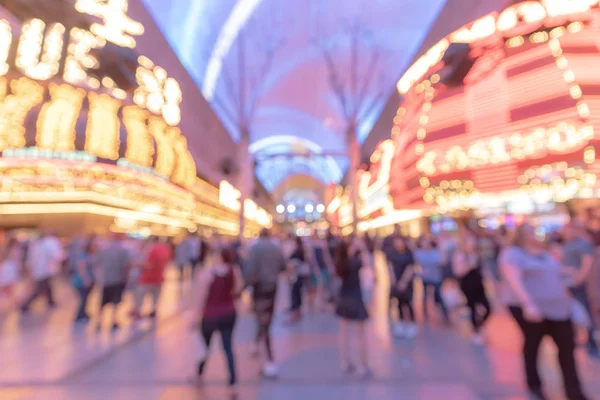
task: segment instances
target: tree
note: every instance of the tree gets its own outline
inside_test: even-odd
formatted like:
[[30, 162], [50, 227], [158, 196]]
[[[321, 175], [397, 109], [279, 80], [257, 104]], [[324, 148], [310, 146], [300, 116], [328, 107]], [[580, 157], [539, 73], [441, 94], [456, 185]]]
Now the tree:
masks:
[[[365, 23], [360, 19], [360, 11], [352, 18], [344, 18], [338, 26], [342, 29], [332, 35], [325, 35], [322, 18], [316, 20], [312, 42], [321, 53], [325, 64], [331, 89], [337, 100], [345, 126], [344, 138], [346, 142], [350, 165], [348, 173], [350, 184], [352, 188], [353, 222], [355, 229], [358, 221], [358, 190], [357, 173], [360, 162], [360, 151], [358, 143], [358, 129], [370, 115], [378, 104], [387, 94], [386, 79], [387, 73], [383, 61], [383, 50], [377, 46], [371, 31], [366, 28]], [[335, 36], [344, 38], [348, 49], [347, 54], [340, 49], [339, 42], [330, 38]], [[336, 26], [333, 21], [325, 21], [328, 25]]]
[[241, 193], [240, 201], [242, 205], [240, 213], [240, 238], [244, 236], [244, 200], [252, 196], [254, 179], [254, 166], [255, 162], [249, 151], [253, 124], [262, 99], [267, 89], [268, 77], [271, 73], [277, 56], [286, 44], [286, 37], [283, 32], [289, 32], [290, 21], [279, 7], [273, 6], [266, 10], [261, 10], [269, 19], [252, 17], [238, 35], [231, 52], [223, 63], [221, 74], [223, 81], [223, 90], [215, 92], [211, 102], [220, 115], [225, 125], [234, 130], [233, 134], [239, 136], [238, 151], [235, 161], [238, 178], [237, 186]]

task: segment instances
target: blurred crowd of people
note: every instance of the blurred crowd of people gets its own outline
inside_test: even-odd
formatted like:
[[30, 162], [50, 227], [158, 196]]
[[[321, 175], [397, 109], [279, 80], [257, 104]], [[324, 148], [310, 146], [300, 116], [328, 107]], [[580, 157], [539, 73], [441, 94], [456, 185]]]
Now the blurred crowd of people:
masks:
[[[126, 290], [133, 292], [134, 304], [129, 314], [133, 320], [139, 320], [143, 300], [150, 295], [154, 311], [160, 295], [166, 269], [172, 262], [181, 268], [181, 276], [191, 275], [191, 269], [202, 264], [209, 248], [208, 242], [192, 234], [176, 243], [170, 238], [152, 237], [141, 239], [118, 233], [101, 236], [75, 236], [61, 239], [51, 230], [45, 230], [38, 236], [21, 240], [11, 232], [0, 232], [0, 295], [7, 311], [17, 310], [24, 314], [30, 313], [33, 304], [44, 300], [48, 310], [57, 307], [56, 280], [68, 281], [79, 299], [74, 319], [77, 324], [89, 322], [88, 310], [88, 299], [93, 289], [98, 287], [101, 300], [99, 314], [113, 314], [114, 306], [120, 304]], [[114, 317], [108, 316], [113, 330], [119, 329]], [[151, 311], [146, 317], [155, 318], [157, 312]], [[26, 290], [16, 290], [24, 286]]]
[[[154, 237], [139, 241], [117, 233], [106, 237], [76, 237], [62, 243], [51, 231], [44, 232], [39, 239], [23, 242], [7, 234], [0, 237], [0, 292], [25, 314], [37, 298], [44, 297], [49, 307], [57, 306], [52, 280], [61, 274], [68, 276], [80, 300], [75, 316], [77, 322], [88, 321], [86, 302], [93, 287], [101, 287], [101, 309], [112, 309], [122, 301], [124, 291], [133, 290], [135, 301], [129, 316], [135, 320], [140, 319], [143, 299], [149, 295], [156, 310], [166, 270], [170, 263], [178, 268], [182, 279], [194, 279], [192, 324], [208, 348], [215, 333], [220, 334], [230, 376], [229, 383], [233, 388], [236, 382], [233, 334], [237, 318], [237, 301], [244, 290], [250, 293], [257, 326], [252, 355], [262, 355], [261, 373], [267, 378], [278, 375], [270, 330], [282, 281], [290, 285], [286, 324], [298, 323], [306, 312], [316, 309], [329, 310], [340, 319], [340, 363], [343, 371], [365, 379], [370, 376], [366, 327], [369, 316], [370, 290], [381, 281], [388, 281], [375, 273], [375, 259], [386, 261], [388, 266], [391, 330], [395, 337], [410, 340], [419, 334], [419, 325], [428, 322], [448, 328], [461, 322], [456, 315], [469, 315], [473, 344], [486, 344], [487, 321], [494, 312], [511, 315], [524, 337], [523, 358], [526, 383], [534, 398], [545, 399], [542, 384], [537, 371], [537, 358], [542, 337], [550, 336], [556, 344], [567, 396], [571, 400], [586, 399], [578, 377], [574, 353], [577, 342], [582, 342], [591, 357], [600, 356], [594, 334], [594, 320], [598, 311], [599, 283], [600, 219], [591, 212], [583, 222], [574, 219], [560, 230], [547, 234], [526, 223], [511, 229], [485, 230], [462, 227], [456, 232], [444, 232], [413, 238], [403, 236], [398, 226], [391, 235], [381, 239], [370, 235], [341, 237], [329, 233], [307, 237], [273, 236], [265, 228], [258, 238], [245, 243], [216, 237], [206, 241], [193, 233], [176, 242]], [[31, 281], [29, 294], [21, 298], [14, 293], [14, 286], [23, 279]], [[208, 351], [199, 364], [197, 374], [201, 377], [206, 367]], [[355, 361], [351, 356], [351, 346], [359, 347]], [[422, 301], [417, 308], [414, 303], [417, 298]], [[147, 317], [157, 317], [153, 310]]]

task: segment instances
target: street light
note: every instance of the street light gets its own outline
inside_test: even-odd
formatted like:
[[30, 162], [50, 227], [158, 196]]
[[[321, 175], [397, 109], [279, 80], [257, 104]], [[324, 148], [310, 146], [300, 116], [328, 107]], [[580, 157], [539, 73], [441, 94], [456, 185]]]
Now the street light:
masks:
[[307, 204], [305, 207], [306, 214], [307, 213], [312, 213], [314, 210], [314, 206], [311, 204]]
[[325, 210], [325, 206], [323, 204], [319, 204], [318, 206], [317, 204], [316, 211], [319, 213], [323, 213]]
[[279, 204], [276, 208], [277, 213], [281, 214], [285, 212], [285, 206], [281, 204]]
[[293, 213], [297, 210], [296, 209], [295, 205], [291, 204], [289, 205], [288, 205], [287, 209], [288, 213]]

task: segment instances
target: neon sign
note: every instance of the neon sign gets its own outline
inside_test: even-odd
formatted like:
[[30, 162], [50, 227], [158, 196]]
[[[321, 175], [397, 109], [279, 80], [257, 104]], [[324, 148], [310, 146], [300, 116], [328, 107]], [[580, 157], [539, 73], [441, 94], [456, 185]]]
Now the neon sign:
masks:
[[503, 37], [517, 36], [534, 31], [541, 28], [549, 28], [561, 26], [569, 22], [582, 21], [587, 18], [586, 13], [599, 4], [600, 0], [537, 0], [535, 1], [525, 1], [509, 7], [500, 13], [493, 13], [476, 20], [468, 27], [464, 27], [459, 29], [440, 41], [430, 49], [409, 68], [398, 82], [397, 89], [400, 94], [406, 94], [416, 82], [422, 79], [429, 70], [441, 61], [451, 43], [471, 43], [496, 36]]
[[129, 8], [128, 0], [77, 0], [75, 7], [79, 12], [101, 18], [104, 22], [104, 25], [93, 23], [90, 28], [94, 34], [122, 47], [127, 47], [131, 48], [135, 47], [136, 42], [133, 36], [138, 36], [144, 34], [144, 29], [143, 25], [127, 16], [128, 6]]
[[470, 43], [490, 37], [496, 34], [508, 37], [526, 34], [541, 28], [550, 28], [560, 26], [572, 21], [580, 21], [586, 17], [582, 16], [594, 6], [598, 4], [598, 0], [544, 0], [542, 1], [525, 1], [507, 8], [499, 14], [496, 19], [492, 14], [475, 21], [470, 27], [464, 27], [454, 32], [450, 36], [452, 42]]
[[[229, 209], [238, 212], [241, 210], [241, 192], [228, 182], [224, 180], [220, 182], [219, 193], [219, 203]], [[272, 217], [263, 209], [258, 206], [252, 199], [246, 198], [244, 201], [244, 216], [245, 218], [256, 222], [264, 227], [269, 227], [272, 223]]]
[[[98, 66], [98, 59], [89, 53], [94, 49], [102, 49], [107, 41], [122, 47], [135, 47], [136, 42], [131, 35], [141, 35], [144, 31], [143, 26], [126, 15], [128, 0], [77, 0], [76, 9], [81, 12], [99, 17], [104, 20], [105, 25], [95, 23], [91, 25], [91, 32], [78, 28], [72, 28], [67, 34], [65, 26], [60, 23], [48, 23], [36, 18], [24, 22], [18, 42], [14, 66], [26, 76], [36, 80], [50, 80], [61, 71], [61, 63], [64, 63], [62, 78], [65, 82], [96, 90], [102, 88], [118, 99], [126, 99], [127, 93], [116, 86], [112, 79], [104, 77], [100, 80], [88, 76], [87, 70]], [[170, 126], [177, 126], [181, 119], [180, 104], [182, 100], [182, 92], [179, 84], [175, 79], [168, 76], [167, 72], [142, 55], [138, 60], [136, 79], [138, 87], [134, 92], [133, 99], [137, 105], [163, 117]], [[6, 20], [0, 20], [0, 76], [6, 75], [11, 69], [9, 58], [13, 40], [12, 28]]]
[[386, 140], [379, 145], [374, 155], [377, 162], [371, 168], [378, 168], [377, 177], [374, 183], [370, 186], [371, 177], [371, 173], [368, 171], [363, 172], [359, 179], [359, 195], [363, 201], [363, 205], [359, 211], [359, 216], [363, 217], [383, 208], [388, 208], [392, 206], [389, 196], [389, 179], [391, 170], [391, 166], [395, 153], [395, 143], [391, 140]]
[[[78, 11], [101, 18], [105, 24], [93, 23], [90, 31], [79, 28], [66, 29], [61, 23], [43, 21], [36, 18], [24, 22], [19, 36], [13, 37], [13, 28], [7, 20], [0, 20], [0, 151], [20, 148], [27, 145], [25, 124], [29, 113], [41, 105], [36, 124], [35, 146], [41, 149], [63, 151], [83, 150], [106, 161], [119, 159], [121, 144], [121, 124], [125, 125], [127, 133], [126, 157], [129, 162], [144, 167], [154, 167], [160, 175], [184, 187], [192, 186], [196, 177], [195, 163], [177, 126], [181, 119], [180, 104], [183, 98], [179, 83], [163, 69], [144, 56], [139, 56], [136, 77], [137, 86], [129, 95], [107, 76], [98, 79], [88, 75], [88, 69], [98, 69], [99, 60], [91, 52], [95, 49], [101, 49], [108, 41], [123, 47], [135, 47], [134, 37], [143, 34], [143, 26], [126, 15], [128, 0], [77, 0], [75, 7]], [[76, 149], [77, 126], [82, 114], [87, 117], [84, 147]], [[5, 77], [13, 68], [25, 76], [10, 80]], [[49, 81], [47, 86], [35, 81]], [[17, 52], [10, 52], [14, 46]], [[138, 106], [130, 105], [132, 100]]]
[[229, 209], [238, 212], [241, 208], [241, 204], [240, 200], [241, 196], [241, 192], [234, 187], [229, 182], [225, 181], [221, 181], [219, 188], [219, 203]]
[[547, 153], [558, 154], [566, 154], [582, 148], [592, 139], [594, 134], [593, 127], [589, 126], [577, 127], [571, 124], [562, 123], [551, 129], [540, 128], [523, 135], [517, 133], [507, 137], [498, 137], [487, 140], [482, 140], [472, 143], [467, 149], [460, 146], [454, 146], [446, 150], [428, 151], [417, 163], [417, 170], [429, 176], [442, 172], [446, 173], [458, 170], [464, 170], [494, 164], [502, 164], [510, 161], [544, 157]]

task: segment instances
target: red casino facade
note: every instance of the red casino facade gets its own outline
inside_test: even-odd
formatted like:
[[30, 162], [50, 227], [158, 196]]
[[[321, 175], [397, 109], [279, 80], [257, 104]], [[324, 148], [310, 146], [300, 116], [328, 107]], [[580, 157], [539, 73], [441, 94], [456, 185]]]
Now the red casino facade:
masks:
[[596, 152], [600, 131], [600, 12], [597, 0], [563, 1], [522, 1], [499, 13], [490, 14], [463, 27], [442, 39], [412, 66], [398, 83], [398, 89], [404, 98], [395, 118], [391, 138], [381, 143], [373, 155], [370, 169], [362, 173], [360, 189], [359, 230], [373, 229], [437, 213], [453, 213], [469, 210], [523, 208], [520, 213], [529, 213], [571, 200], [597, 198], [600, 193], [596, 180], [600, 165]]

